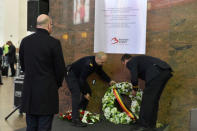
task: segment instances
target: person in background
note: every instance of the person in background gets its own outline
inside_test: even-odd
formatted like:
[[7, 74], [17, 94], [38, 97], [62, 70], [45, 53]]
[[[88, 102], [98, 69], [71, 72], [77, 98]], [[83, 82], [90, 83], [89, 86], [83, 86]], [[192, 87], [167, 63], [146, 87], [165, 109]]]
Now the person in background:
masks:
[[8, 62], [11, 69], [11, 77], [14, 77], [15, 75], [16, 70], [15, 69], [14, 65], [16, 62], [16, 49], [12, 42], [10, 40], [9, 42], [8, 40], [7, 45], [9, 45], [9, 48], [7, 49], [9, 49], [7, 54], [6, 54], [8, 57]]
[[19, 52], [19, 57], [22, 70], [24, 73], [24, 84], [22, 94], [22, 102], [21, 111], [26, 113], [26, 121], [27, 127], [26, 131], [51, 131], [54, 114], [57, 114], [59, 111], [59, 100], [58, 89], [62, 86], [62, 82], [64, 78], [65, 65], [62, 50], [60, 41], [54, 38], [50, 35], [52, 31], [52, 20], [48, 15], [42, 14], [37, 18], [37, 28], [35, 33], [24, 38], [21, 42]]
[[9, 65], [8, 60], [8, 55], [7, 55], [9, 51], [9, 45], [6, 43], [3, 47], [3, 54], [2, 67], [2, 74], [3, 76], [7, 76], [8, 78], [8, 69]]
[[2, 66], [2, 60], [3, 54], [3, 50], [0, 46], [0, 68], [1, 66], [0, 71], [0, 85], [3, 85], [2, 78], [2, 70], [1, 72]]
[[9, 51], [9, 44], [8, 46], [7, 41], [5, 45], [4, 43], [3, 50], [3, 55], [6, 55]]
[[172, 73], [172, 70], [170, 66], [165, 62], [157, 58], [149, 56], [143, 55], [136, 56], [132, 56], [128, 54], [126, 54], [122, 56], [121, 60], [123, 65], [125, 65], [129, 70], [131, 74], [131, 83], [133, 84], [134, 90], [132, 90], [132, 94], [135, 96], [138, 89], [138, 80], [139, 78], [143, 80], [145, 80], [145, 87], [143, 91], [142, 101], [141, 104], [140, 109], [139, 120], [137, 123], [136, 130], [142, 131], [149, 130], [154, 130], [156, 126], [158, 108], [159, 106], [159, 100], [163, 90], [165, 86], [168, 81], [172, 76], [171, 71]]
[[[72, 118], [73, 126], [83, 127], [87, 126], [86, 124], [82, 123], [81, 122], [79, 118], [79, 109], [85, 110], [89, 102], [91, 95], [91, 89], [88, 84], [87, 80], [88, 76], [94, 72], [96, 72], [103, 80], [107, 82], [111, 85], [115, 83], [115, 81], [111, 80], [109, 76], [104, 72], [102, 68], [103, 64], [107, 61], [107, 55], [103, 52], [99, 52], [95, 55], [97, 56], [87, 56], [80, 59], [73, 63], [69, 66], [67, 68], [66, 80], [67, 80], [69, 90], [71, 91], [72, 99]], [[81, 99], [80, 97], [81, 95]]]

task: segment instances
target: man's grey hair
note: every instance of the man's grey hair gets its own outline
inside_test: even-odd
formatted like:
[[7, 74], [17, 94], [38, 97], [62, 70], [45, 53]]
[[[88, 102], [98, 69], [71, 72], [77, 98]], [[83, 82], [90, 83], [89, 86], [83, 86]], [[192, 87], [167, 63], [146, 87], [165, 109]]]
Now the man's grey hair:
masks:
[[44, 21], [39, 21], [38, 20], [37, 25], [42, 26], [48, 24], [49, 20], [47, 19], [42, 20]]
[[101, 56], [108, 56], [103, 52], [101, 51], [97, 53], [96, 54], [95, 56], [100, 59], [103, 57]]

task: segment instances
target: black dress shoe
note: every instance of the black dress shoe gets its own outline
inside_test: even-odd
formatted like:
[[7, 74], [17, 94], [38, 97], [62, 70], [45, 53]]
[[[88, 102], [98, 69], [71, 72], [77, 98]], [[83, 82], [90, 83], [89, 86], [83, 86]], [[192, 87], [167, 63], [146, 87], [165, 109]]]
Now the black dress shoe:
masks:
[[1, 85], [3, 85], [2, 81], [0, 84]]
[[137, 124], [132, 126], [132, 130], [130, 131], [156, 131], [156, 129], [155, 128], [145, 127]]
[[11, 75], [8, 77], [15, 77], [15, 75]]
[[87, 127], [87, 124], [83, 123], [79, 120], [73, 120], [72, 122], [72, 126], [81, 127]]

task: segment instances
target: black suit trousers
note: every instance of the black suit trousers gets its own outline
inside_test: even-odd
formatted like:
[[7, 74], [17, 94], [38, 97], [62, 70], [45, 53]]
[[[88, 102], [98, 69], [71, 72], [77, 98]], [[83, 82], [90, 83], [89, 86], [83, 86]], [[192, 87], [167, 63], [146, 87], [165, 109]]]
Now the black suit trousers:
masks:
[[54, 115], [38, 115], [26, 114], [26, 119], [27, 127], [26, 131], [51, 131], [52, 127], [52, 124]]
[[15, 76], [15, 72], [16, 72], [14, 67], [14, 63], [10, 63], [11, 73], [12, 76]]
[[170, 70], [160, 70], [161, 73], [156, 77], [154, 79], [147, 83], [146, 84], [145, 88], [143, 92], [141, 107], [140, 109], [139, 122], [140, 125], [146, 127], [150, 127], [154, 128], [156, 126], [157, 116], [159, 104], [159, 100], [163, 90], [166, 84], [171, 77], [172, 75]]
[[67, 80], [68, 87], [71, 93], [72, 99], [72, 120], [76, 120], [80, 118], [79, 109], [86, 110], [86, 108], [88, 104], [89, 101], [83, 96], [85, 95], [81, 95], [79, 81], [78, 79], [72, 71], [73, 70], [69, 71], [66, 77], [66, 82]]

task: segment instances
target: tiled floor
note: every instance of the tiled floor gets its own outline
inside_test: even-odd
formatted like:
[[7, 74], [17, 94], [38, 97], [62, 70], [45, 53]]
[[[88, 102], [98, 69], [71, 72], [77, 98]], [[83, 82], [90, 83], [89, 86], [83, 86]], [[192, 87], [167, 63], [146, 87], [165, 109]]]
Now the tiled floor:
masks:
[[14, 78], [8, 77], [2, 77], [4, 85], [0, 86], [0, 131], [13, 131], [17, 129], [22, 128], [26, 126], [25, 121], [25, 116], [20, 116], [18, 109], [14, 114], [13, 114], [9, 117], [7, 121], [5, 121], [5, 117], [14, 109], [14, 104], [13, 106], [14, 100]]

